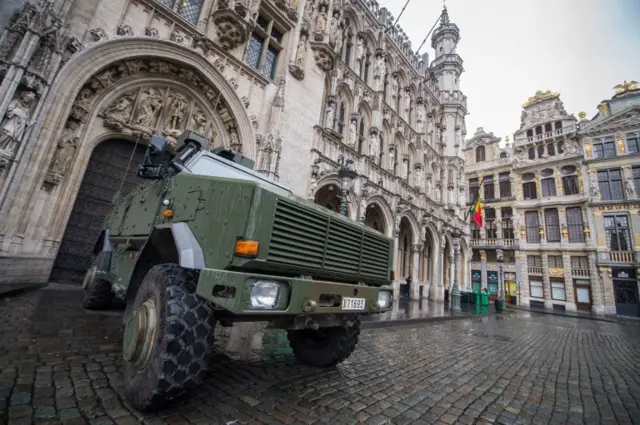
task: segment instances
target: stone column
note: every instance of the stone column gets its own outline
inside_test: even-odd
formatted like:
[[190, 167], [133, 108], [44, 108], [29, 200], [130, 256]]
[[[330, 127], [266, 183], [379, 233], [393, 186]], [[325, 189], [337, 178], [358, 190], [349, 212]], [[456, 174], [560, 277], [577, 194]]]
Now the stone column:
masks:
[[602, 287], [604, 306], [604, 314], [609, 315], [615, 315], [616, 313], [615, 301], [614, 286], [612, 276], [612, 269], [609, 267], [602, 267], [599, 269], [602, 280]]
[[592, 303], [592, 312], [595, 314], [603, 315], [605, 310], [604, 306], [603, 279], [597, 266], [597, 253], [592, 251], [588, 253], [589, 268], [590, 276], [590, 284]]
[[563, 258], [563, 265], [565, 286], [566, 302], [565, 307], [566, 311], [577, 311], [577, 307], [575, 301], [574, 287], [573, 280], [570, 254], [567, 252], [563, 252], [562, 256]]
[[496, 227], [496, 236], [498, 245], [501, 246], [503, 242], [502, 225], [501, 208], [496, 206], [495, 211], [495, 221], [494, 223]]
[[[520, 259], [519, 261], [520, 267], [516, 269], [520, 271], [520, 294], [521, 292], [520, 300], [520, 304], [526, 306], [530, 306], [530, 293], [528, 273], [528, 264], [526, 255], [523, 251], [518, 254]], [[518, 255], [516, 258], [516, 267], [518, 267]]]
[[419, 273], [420, 257], [424, 245], [419, 243], [411, 245], [412, 259], [412, 265], [411, 267], [412, 279], [410, 297], [411, 300], [419, 300], [419, 287], [421, 284], [419, 277]]
[[544, 302], [545, 308], [552, 309], [553, 303], [551, 297], [551, 287], [549, 275], [549, 270], [548, 257], [546, 253], [542, 253], [541, 257], [542, 259], [543, 273], [542, 278], [543, 282], [543, 286]]
[[488, 287], [487, 280], [487, 264], [486, 253], [485, 249], [480, 251], [481, 261], [481, 290]]

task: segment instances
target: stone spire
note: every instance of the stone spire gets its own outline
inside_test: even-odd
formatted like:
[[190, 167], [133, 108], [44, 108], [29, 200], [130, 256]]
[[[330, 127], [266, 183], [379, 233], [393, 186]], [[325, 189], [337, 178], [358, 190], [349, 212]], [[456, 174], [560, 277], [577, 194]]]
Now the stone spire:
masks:
[[441, 25], [444, 26], [449, 25], [450, 23], [450, 21], [446, 5], [443, 8], [443, 10], [441, 16]]

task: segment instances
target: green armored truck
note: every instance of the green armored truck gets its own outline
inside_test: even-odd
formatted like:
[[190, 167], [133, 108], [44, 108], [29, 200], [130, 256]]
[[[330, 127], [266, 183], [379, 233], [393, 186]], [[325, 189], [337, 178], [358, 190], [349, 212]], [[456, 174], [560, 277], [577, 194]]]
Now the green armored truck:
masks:
[[130, 403], [141, 411], [155, 410], [162, 404], [201, 384], [213, 351], [214, 325], [231, 326], [236, 322], [263, 321], [271, 328], [287, 330], [290, 345], [298, 360], [316, 367], [334, 366], [348, 358], [355, 348], [360, 331], [360, 315], [389, 311], [392, 303], [392, 282], [393, 240], [360, 223], [296, 196], [284, 186], [253, 171], [253, 161], [230, 149], [207, 150], [210, 142], [193, 132], [184, 132], [172, 147], [164, 138], [153, 136], [137, 174], [148, 181], [124, 196], [117, 196], [95, 247], [95, 259], [83, 282], [85, 292], [84, 305], [87, 309], [106, 309], [116, 301], [125, 304], [123, 349], [125, 393]]

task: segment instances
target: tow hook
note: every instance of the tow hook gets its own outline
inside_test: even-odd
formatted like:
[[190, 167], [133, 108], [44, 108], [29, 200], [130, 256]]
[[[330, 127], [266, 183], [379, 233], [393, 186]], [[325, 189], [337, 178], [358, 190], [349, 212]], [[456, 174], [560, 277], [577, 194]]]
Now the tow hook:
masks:
[[320, 328], [319, 324], [310, 318], [307, 318], [307, 319], [305, 323], [306, 328], [314, 330], [318, 330]]

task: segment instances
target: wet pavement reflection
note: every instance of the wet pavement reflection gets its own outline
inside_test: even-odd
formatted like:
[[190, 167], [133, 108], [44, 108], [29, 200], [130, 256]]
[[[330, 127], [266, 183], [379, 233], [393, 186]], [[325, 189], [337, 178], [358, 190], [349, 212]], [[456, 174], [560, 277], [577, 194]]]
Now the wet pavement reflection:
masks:
[[486, 306], [477, 306], [473, 304], [462, 303], [460, 312], [451, 311], [449, 302], [437, 302], [424, 299], [416, 300], [412, 300], [402, 297], [395, 300], [391, 311], [374, 315], [369, 315], [362, 318], [362, 322], [392, 321], [396, 321], [444, 317], [478, 315], [483, 315], [495, 313], [495, 309], [492, 305]]

